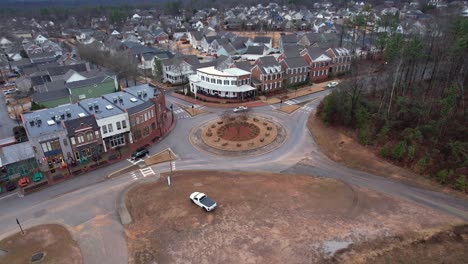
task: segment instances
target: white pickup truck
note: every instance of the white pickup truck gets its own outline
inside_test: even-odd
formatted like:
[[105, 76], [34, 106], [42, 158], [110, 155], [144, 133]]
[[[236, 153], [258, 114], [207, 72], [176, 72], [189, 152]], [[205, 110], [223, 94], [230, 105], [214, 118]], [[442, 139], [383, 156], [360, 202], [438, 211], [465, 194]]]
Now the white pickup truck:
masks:
[[213, 200], [209, 198], [203, 193], [197, 192], [193, 192], [190, 196], [190, 200], [197, 205], [201, 207], [207, 211], [207, 212], [211, 211], [215, 209], [217, 205]]

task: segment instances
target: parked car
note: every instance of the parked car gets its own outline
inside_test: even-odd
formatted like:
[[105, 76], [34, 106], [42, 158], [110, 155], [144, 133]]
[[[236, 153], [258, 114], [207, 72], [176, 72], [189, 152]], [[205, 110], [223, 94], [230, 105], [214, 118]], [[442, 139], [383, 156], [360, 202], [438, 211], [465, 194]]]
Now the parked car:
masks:
[[23, 177], [19, 179], [18, 182], [19, 187], [23, 187], [22, 188], [27, 186], [28, 184], [29, 186], [30, 180], [28, 177]]
[[145, 148], [144, 147], [137, 149], [132, 155], [132, 160], [135, 160], [143, 157], [147, 155], [149, 155], [149, 153], [148, 149]]
[[4, 84], [4, 88], [5, 87], [15, 86], [15, 83], [11, 82], [8, 82]]
[[13, 88], [6, 90], [3, 91], [5, 95], [8, 95], [13, 94], [19, 91], [17, 90], [19, 89]]
[[338, 84], [338, 82], [331, 82], [327, 84], [327, 87], [330, 88], [336, 87]]
[[216, 202], [209, 198], [203, 193], [197, 192], [193, 192], [190, 196], [190, 200], [197, 205], [201, 207], [206, 211], [208, 212], [213, 210], [215, 209], [217, 205]]
[[233, 111], [234, 113], [247, 111], [248, 109], [248, 107], [244, 106], [240, 106], [238, 107], [233, 109]]
[[17, 187], [15, 183], [13, 182], [8, 182], [5, 186], [6, 190], [9, 192], [15, 190]]

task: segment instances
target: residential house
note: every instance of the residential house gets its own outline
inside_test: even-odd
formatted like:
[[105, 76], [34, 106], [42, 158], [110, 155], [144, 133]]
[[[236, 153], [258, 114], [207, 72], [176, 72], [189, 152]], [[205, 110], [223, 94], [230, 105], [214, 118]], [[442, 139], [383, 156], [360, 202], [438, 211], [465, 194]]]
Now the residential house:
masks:
[[3, 37], [1, 38], [0, 39], [0, 48], [3, 52], [4, 51], [10, 48], [14, 45], [14, 42], [13, 42], [8, 39], [4, 37]]
[[204, 36], [203, 35], [200, 31], [191, 31], [189, 35], [189, 40], [191, 44], [194, 49], [201, 49], [201, 44]]
[[167, 43], [169, 40], [169, 35], [165, 32], [163, 30], [160, 29], [155, 31], [154, 30], [153, 34], [155, 37], [155, 43]]
[[337, 75], [350, 71], [352, 58], [351, 51], [345, 48], [330, 48], [325, 51], [328, 57], [332, 58], [331, 59], [330, 74], [335, 75]]
[[250, 61], [254, 61], [261, 57], [265, 56], [267, 53], [267, 47], [263, 45], [264, 46], [248, 46], [246, 51], [245, 54], [242, 55], [242, 58]]
[[271, 37], [259, 36], [255, 36], [253, 40], [253, 45], [256, 46], [260, 46], [264, 45], [265, 46], [269, 49], [272, 49], [272, 39]]
[[34, 36], [33, 41], [37, 44], [39, 45], [44, 43], [44, 42], [48, 40], [48, 38], [47, 38], [41, 34], [36, 34], [38, 35]]
[[307, 82], [309, 73], [309, 66], [306, 60], [302, 57], [294, 57], [290, 58], [286, 58], [280, 61], [284, 74], [284, 81], [287, 86], [291, 86]]
[[332, 59], [329, 57], [325, 51], [317, 47], [310, 47], [301, 51], [301, 56], [305, 59], [309, 66], [310, 70], [309, 77], [312, 82], [321, 81], [328, 78], [330, 71], [331, 63]]
[[199, 63], [197, 56], [193, 55], [185, 55], [183, 56], [177, 56], [172, 58], [168, 60], [161, 61], [162, 65], [163, 82], [174, 84], [182, 84], [188, 82], [188, 76], [194, 73], [194, 66], [198, 65]]
[[274, 56], [264, 56], [256, 60], [253, 67], [251, 71], [252, 77], [252, 83], [255, 88], [260, 91], [265, 92], [270, 92], [282, 88], [283, 84], [284, 72], [281, 65], [277, 62]]
[[57, 58], [55, 54], [55, 52], [39, 52], [41, 53], [37, 53], [29, 55], [29, 61], [33, 64], [41, 64], [53, 62], [57, 60]]
[[279, 48], [281, 52], [283, 52], [286, 46], [297, 46], [298, 38], [296, 34], [290, 34], [286, 35], [281, 35], [279, 42]]

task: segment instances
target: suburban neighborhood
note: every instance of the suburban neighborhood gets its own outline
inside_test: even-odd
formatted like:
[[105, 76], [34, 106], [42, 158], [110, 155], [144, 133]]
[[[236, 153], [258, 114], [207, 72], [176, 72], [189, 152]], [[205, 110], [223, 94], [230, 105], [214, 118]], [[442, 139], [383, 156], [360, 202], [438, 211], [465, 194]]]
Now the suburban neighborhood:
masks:
[[468, 250], [468, 147], [465, 86], [468, 82], [468, 3], [464, 1], [323, 1], [233, 2], [185, 1], [92, 3], [6, 0], [0, 12], [0, 232], [0, 263], [259, 263], [465, 263]]

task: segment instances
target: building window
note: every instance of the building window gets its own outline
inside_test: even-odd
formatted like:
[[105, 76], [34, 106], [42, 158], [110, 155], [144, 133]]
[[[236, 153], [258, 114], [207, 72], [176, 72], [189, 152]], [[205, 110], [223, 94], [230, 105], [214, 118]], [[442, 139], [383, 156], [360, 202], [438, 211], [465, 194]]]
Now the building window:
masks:
[[222, 84], [222, 80], [219, 80], [218, 78], [217, 83], [218, 84]]
[[80, 155], [78, 151], [74, 152], [74, 153], [76, 161], [77, 159], [78, 161], [80, 159]]
[[135, 126], [136, 122], [135, 123], [135, 118], [132, 118], [131, 120], [130, 118], [131, 126]]
[[41, 143], [41, 146], [44, 153], [47, 152], [55, 150], [60, 149], [60, 143], [58, 139], [52, 141]]
[[115, 147], [117, 146], [124, 145], [125, 143], [125, 139], [123, 134], [119, 134], [119, 135], [114, 136], [110, 139], [110, 143], [111, 147]]
[[148, 112], [145, 112], [144, 115], [144, 121], [146, 122], [148, 119]]
[[95, 131], [95, 138], [99, 138], [99, 131]]
[[224, 85], [229, 85], [229, 80], [224, 80]]
[[212, 78], [211, 81], [211, 83], [216, 83], [216, 79]]
[[116, 122], [116, 124], [117, 130], [121, 130], [121, 123], [120, 122]]
[[145, 127], [143, 130], [143, 137], [147, 137], [145, 136], [149, 135], [149, 127]]
[[204, 81], [205, 81], [205, 77], [203, 76], [201, 76], [201, 80]]
[[127, 128], [126, 121], [124, 120], [122, 120], [122, 128], [125, 129]]
[[108, 129], [109, 133], [112, 133], [113, 132], [113, 128], [112, 124], [108, 124]]
[[139, 119], [140, 117], [140, 123], [143, 123], [144, 122], [144, 118], [143, 115], [140, 115]]
[[67, 139], [63, 139], [63, 143], [65, 147], [66, 146], [68, 145]]
[[77, 135], [77, 140], [79, 144], [84, 142], [84, 138], [83, 135], [79, 135], [78, 137]]
[[150, 111], [151, 115], [151, 118], [154, 118], [154, 109], [151, 109], [151, 113]]
[[75, 139], [76, 138], [72, 137], [69, 139], [71, 140], [71, 144], [74, 145], [76, 144]]
[[87, 137], [87, 141], [89, 141], [93, 140], [94, 136], [93, 138], [93, 132], [87, 132], [86, 137]]

